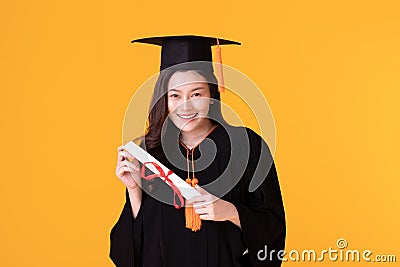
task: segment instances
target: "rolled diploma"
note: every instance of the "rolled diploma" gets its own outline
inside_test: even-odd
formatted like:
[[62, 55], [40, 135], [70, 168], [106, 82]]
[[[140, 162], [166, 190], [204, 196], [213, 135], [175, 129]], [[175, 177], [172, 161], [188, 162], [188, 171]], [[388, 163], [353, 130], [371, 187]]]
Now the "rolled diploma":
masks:
[[[142, 164], [145, 162], [155, 162], [163, 169], [164, 173], [168, 173], [169, 169], [148, 153], [143, 149], [134, 143], [135, 142], [129, 141], [124, 147], [127, 151], [137, 158]], [[178, 176], [174, 172], [168, 176], [174, 184], [180, 191], [182, 195], [185, 199], [189, 199], [195, 196], [201, 195], [200, 193]], [[158, 174], [159, 173], [156, 168], [152, 165], [147, 164], [146, 167], [150, 169], [154, 173]], [[160, 178], [164, 180], [161, 176]]]

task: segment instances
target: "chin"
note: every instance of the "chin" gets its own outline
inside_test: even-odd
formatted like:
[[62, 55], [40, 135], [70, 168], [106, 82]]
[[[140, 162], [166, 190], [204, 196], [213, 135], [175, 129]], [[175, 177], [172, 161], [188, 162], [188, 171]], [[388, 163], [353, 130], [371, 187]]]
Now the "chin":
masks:
[[195, 130], [197, 127], [198, 129], [199, 124], [198, 122], [194, 123], [193, 122], [186, 124], [182, 124], [180, 128], [181, 131], [188, 132]]
[[196, 129], [197, 128], [201, 125], [201, 121], [200, 121], [197, 119], [195, 120], [187, 123], [183, 123], [179, 121], [178, 123], [176, 122], [173, 123], [182, 131], [185, 132], [190, 132]]
[[185, 126], [185, 127], [179, 129], [183, 132], [189, 132], [194, 131], [196, 127], [189, 126]]

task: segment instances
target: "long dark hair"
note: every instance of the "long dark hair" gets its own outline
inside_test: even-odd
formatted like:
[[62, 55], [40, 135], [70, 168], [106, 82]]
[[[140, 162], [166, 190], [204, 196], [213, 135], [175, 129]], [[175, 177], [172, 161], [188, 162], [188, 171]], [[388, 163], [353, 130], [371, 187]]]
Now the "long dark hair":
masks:
[[[168, 119], [168, 126], [173, 124], [168, 117], [168, 83], [173, 74], [178, 71], [189, 71], [185, 70], [163, 69], [160, 73], [155, 85], [151, 102], [150, 104], [145, 135], [145, 145], [146, 149], [150, 149], [155, 148], [161, 145], [161, 140], [163, 125], [166, 119]], [[213, 124], [227, 124], [222, 115], [220, 101], [220, 94], [218, 90], [218, 83], [214, 74], [210, 71], [203, 70], [199, 69], [200, 70], [193, 70], [207, 80], [210, 90], [210, 98], [215, 99], [214, 104], [210, 105], [208, 116], [212, 123]]]

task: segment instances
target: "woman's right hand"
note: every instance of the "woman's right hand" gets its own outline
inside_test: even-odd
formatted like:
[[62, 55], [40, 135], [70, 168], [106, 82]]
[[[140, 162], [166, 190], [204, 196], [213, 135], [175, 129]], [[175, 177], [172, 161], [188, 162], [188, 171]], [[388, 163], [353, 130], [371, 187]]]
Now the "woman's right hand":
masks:
[[[122, 144], [118, 149], [118, 160], [116, 168], [116, 174], [117, 176], [127, 188], [129, 190], [133, 190], [138, 188], [138, 185], [141, 189], [141, 177], [138, 160], [131, 154], [125, 150]], [[130, 159], [131, 161], [127, 160]]]

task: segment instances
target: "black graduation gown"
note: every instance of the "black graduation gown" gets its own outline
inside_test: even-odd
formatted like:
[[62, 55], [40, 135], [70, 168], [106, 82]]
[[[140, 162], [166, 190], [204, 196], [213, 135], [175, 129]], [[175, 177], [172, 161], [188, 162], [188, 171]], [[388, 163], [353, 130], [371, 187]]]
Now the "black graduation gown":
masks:
[[[154, 191], [143, 190], [142, 204], [136, 218], [133, 218], [128, 193], [126, 189], [126, 201], [119, 219], [110, 232], [110, 258], [117, 267], [143, 266], [147, 267], [158, 266], [174, 267], [187, 266], [215, 267], [220, 266], [280, 266], [281, 262], [278, 258], [276, 252], [284, 249], [286, 230], [284, 209], [276, 169], [267, 145], [259, 135], [249, 128], [219, 124], [198, 146], [191, 150], [195, 161], [195, 175], [201, 186], [211, 193], [234, 204], [238, 211], [241, 228], [228, 221], [216, 221], [202, 220], [201, 231], [194, 232], [185, 227], [184, 208], [178, 209], [164, 202], [172, 202], [173, 194], [172, 189], [157, 177], [152, 182]], [[147, 151], [183, 179], [187, 178], [186, 157], [187, 148], [181, 143], [170, 140], [164, 150], [173, 152]], [[275, 250], [271, 258], [258, 258], [257, 254], [264, 257], [266, 247], [268, 252]], [[143, 188], [147, 188], [144, 180]]]

